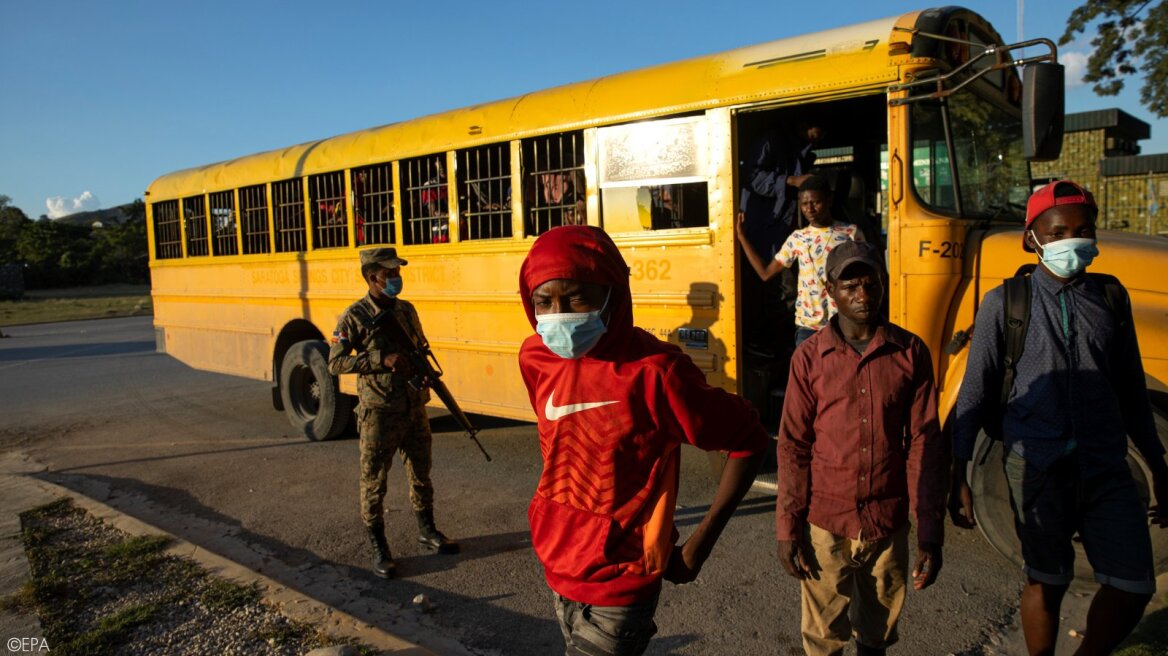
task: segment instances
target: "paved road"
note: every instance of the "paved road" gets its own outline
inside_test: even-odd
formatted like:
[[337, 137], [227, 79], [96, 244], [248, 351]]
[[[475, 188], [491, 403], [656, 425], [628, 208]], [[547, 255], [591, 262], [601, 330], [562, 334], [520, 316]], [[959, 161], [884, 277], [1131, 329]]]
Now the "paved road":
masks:
[[[10, 339], [0, 339], [0, 395], [5, 423], [0, 429], [0, 449], [25, 453], [45, 466], [44, 477], [100, 498], [201, 545], [234, 558], [315, 597], [443, 653], [542, 655], [563, 650], [547, 592], [528, 538], [525, 511], [541, 467], [533, 425], [478, 418], [486, 426], [480, 438], [496, 460], [489, 464], [445, 416], [434, 419], [437, 502], [439, 526], [464, 543], [462, 556], [435, 556], [417, 549], [400, 466], [391, 473], [389, 530], [402, 579], [386, 583], [370, 575], [357, 505], [355, 439], [312, 444], [292, 434], [281, 413], [272, 411], [267, 383], [195, 371], [155, 351], [149, 317], [5, 328]], [[798, 585], [780, 573], [773, 556], [773, 496], [753, 494], [745, 500], [697, 583], [665, 589], [657, 619], [661, 630], [649, 654], [798, 654]], [[1014, 616], [1020, 574], [976, 534], [950, 529], [941, 580], [932, 590], [910, 596], [902, 625], [901, 655], [978, 654]], [[703, 455], [686, 449], [678, 521], [683, 535], [697, 522], [714, 490]], [[426, 594], [436, 608], [429, 614], [418, 613], [410, 603], [416, 594]]]

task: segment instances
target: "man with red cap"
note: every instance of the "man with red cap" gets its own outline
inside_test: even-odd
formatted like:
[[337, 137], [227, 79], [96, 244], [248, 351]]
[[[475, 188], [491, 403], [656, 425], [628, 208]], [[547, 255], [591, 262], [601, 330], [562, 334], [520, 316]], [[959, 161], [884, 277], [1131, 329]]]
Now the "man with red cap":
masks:
[[[529, 511], [533, 548], [543, 565], [568, 654], [642, 654], [656, 630], [654, 618], [662, 579], [677, 583], [693, 582], [752, 480], [762, 453], [771, 442], [747, 401], [707, 384], [696, 365], [678, 348], [634, 327], [628, 267], [611, 239], [599, 227], [566, 225], [546, 232], [534, 244], [520, 270], [520, 290], [527, 317], [536, 332], [523, 343], [518, 361], [536, 415], [544, 468]], [[730, 451], [714, 501], [694, 533], [680, 546], [674, 522], [682, 442], [707, 450]]]
[[1030, 295], [1028, 319], [1010, 319], [1026, 326], [1009, 391], [1005, 354], [1008, 334], [1005, 285], [989, 291], [978, 308], [968, 364], [957, 401], [953, 431], [955, 474], [950, 510], [955, 524], [968, 528], [975, 525], [967, 470], [980, 429], [1003, 439], [1004, 466], [1024, 562], [1025, 583], [1019, 608], [1029, 653], [1053, 655], [1058, 633], [1060, 603], [1074, 575], [1074, 536], [1078, 534], [1100, 587], [1089, 611], [1084, 641], [1077, 654], [1108, 654], [1133, 630], [1156, 587], [1147, 516], [1126, 461], [1129, 438], [1149, 464], [1157, 505], [1151, 509], [1154, 524], [1168, 526], [1168, 470], [1155, 427], [1126, 291], [1113, 277], [1084, 274], [1098, 252], [1095, 223], [1098, 210], [1091, 193], [1071, 181], [1055, 181], [1035, 192], [1028, 201], [1022, 248], [1038, 254], [1039, 263], [1026, 282]]

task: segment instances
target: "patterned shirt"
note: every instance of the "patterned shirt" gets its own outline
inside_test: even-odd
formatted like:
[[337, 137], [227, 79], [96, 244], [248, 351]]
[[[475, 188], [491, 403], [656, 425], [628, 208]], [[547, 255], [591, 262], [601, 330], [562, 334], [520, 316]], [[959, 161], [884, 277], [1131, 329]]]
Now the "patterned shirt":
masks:
[[825, 267], [827, 255], [835, 246], [848, 240], [863, 241], [863, 237], [856, 225], [835, 221], [832, 226], [824, 228], [811, 225], [792, 232], [774, 258], [787, 269], [798, 263], [798, 279], [797, 302], [795, 310], [795, 324], [800, 327], [818, 331], [837, 311], [834, 301], [827, 294], [824, 282], [826, 278]]

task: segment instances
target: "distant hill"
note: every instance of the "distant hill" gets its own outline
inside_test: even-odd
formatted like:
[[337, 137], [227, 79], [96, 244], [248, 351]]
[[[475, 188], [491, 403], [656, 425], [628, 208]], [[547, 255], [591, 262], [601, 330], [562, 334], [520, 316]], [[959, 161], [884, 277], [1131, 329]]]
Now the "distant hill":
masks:
[[131, 203], [113, 208], [75, 213], [54, 220], [58, 222], [80, 226], [91, 226], [96, 222], [100, 222], [104, 225], [121, 224], [131, 217], [130, 209]]

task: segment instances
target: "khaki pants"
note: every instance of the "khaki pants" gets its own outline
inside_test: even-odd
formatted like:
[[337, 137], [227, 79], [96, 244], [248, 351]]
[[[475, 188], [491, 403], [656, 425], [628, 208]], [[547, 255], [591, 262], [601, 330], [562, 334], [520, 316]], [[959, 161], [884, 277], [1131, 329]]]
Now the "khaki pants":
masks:
[[813, 525], [809, 525], [808, 537], [812, 552], [810, 566], [814, 577], [802, 581], [802, 618], [801, 627], [804, 649], [809, 656], [840, 656], [853, 636], [859, 642], [872, 648], [885, 648], [897, 641], [896, 624], [905, 599], [908, 567], [908, 525], [888, 537], [874, 541], [863, 541], [840, 537]]

